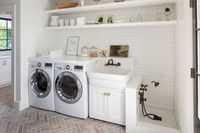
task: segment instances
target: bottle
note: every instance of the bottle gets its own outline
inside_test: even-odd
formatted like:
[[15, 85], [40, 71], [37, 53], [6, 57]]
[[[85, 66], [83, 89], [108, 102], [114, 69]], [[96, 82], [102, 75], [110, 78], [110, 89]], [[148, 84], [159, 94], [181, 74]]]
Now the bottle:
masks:
[[53, 27], [58, 26], [59, 22], [59, 16], [51, 16], [51, 20], [50, 25], [51, 26]]
[[83, 6], [85, 5], [85, 0], [80, 0], [80, 5]]

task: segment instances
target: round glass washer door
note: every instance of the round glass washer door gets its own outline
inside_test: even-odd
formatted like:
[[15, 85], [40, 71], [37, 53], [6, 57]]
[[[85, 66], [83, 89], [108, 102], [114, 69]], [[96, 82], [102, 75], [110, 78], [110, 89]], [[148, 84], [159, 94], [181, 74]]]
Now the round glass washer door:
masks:
[[78, 102], [81, 97], [83, 91], [81, 82], [78, 77], [74, 74], [70, 72], [62, 72], [62, 73], [58, 75], [56, 81], [55, 86], [56, 92], [59, 98], [64, 102], [69, 104], [73, 104], [77, 102]]
[[39, 69], [34, 70], [32, 74], [31, 73], [30, 84], [32, 91], [38, 96], [36, 97], [42, 98], [47, 97], [51, 90], [51, 81], [50, 77], [47, 72], [42, 69], [38, 68]]

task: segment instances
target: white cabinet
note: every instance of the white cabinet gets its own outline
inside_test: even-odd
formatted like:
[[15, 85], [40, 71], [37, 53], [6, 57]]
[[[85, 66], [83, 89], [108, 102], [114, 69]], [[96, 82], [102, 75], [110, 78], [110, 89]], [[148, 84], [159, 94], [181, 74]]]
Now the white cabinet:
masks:
[[124, 92], [116, 91], [110, 91], [110, 95], [108, 97], [108, 120], [119, 124], [124, 124], [125, 122], [125, 96]]
[[0, 60], [0, 86], [7, 84], [9, 84], [11, 81], [11, 58], [3, 58], [1, 59]]
[[125, 124], [125, 95], [123, 90], [105, 89], [94, 87], [90, 87], [90, 117], [107, 121], [123, 125]]
[[105, 96], [106, 89], [98, 89], [92, 88], [90, 94], [90, 113], [91, 117], [97, 118], [100, 119], [106, 120], [107, 116], [107, 110], [108, 102], [106, 94]]

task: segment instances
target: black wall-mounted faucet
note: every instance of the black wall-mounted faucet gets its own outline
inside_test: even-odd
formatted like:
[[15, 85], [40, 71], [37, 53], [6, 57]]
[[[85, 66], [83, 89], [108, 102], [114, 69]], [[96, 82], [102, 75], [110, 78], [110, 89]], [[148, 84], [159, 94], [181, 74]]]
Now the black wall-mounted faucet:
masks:
[[115, 64], [114, 63], [113, 59], [109, 59], [107, 63], [106, 62], [105, 66], [117, 66], [115, 67], [121, 66], [121, 63], [119, 62]]

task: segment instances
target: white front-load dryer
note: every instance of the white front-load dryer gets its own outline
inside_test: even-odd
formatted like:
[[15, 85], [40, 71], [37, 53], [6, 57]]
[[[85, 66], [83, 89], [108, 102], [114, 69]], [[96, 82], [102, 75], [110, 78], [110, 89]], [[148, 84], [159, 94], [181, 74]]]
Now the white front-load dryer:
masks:
[[41, 58], [30, 58], [29, 61], [29, 76], [28, 80], [29, 96], [29, 104], [32, 106], [43, 109], [48, 110], [55, 111], [54, 98], [53, 81], [54, 71], [53, 73], [54, 64], [53, 62], [49, 60], [45, 60]]
[[55, 63], [55, 71], [54, 69], [55, 74], [54, 79], [55, 77], [55, 93], [54, 91], [55, 97], [55, 110], [60, 113], [80, 118], [84, 118], [84, 119], [88, 117], [88, 87], [86, 74], [85, 69], [86, 71], [86, 66], [84, 65], [77, 65], [66, 63]]

